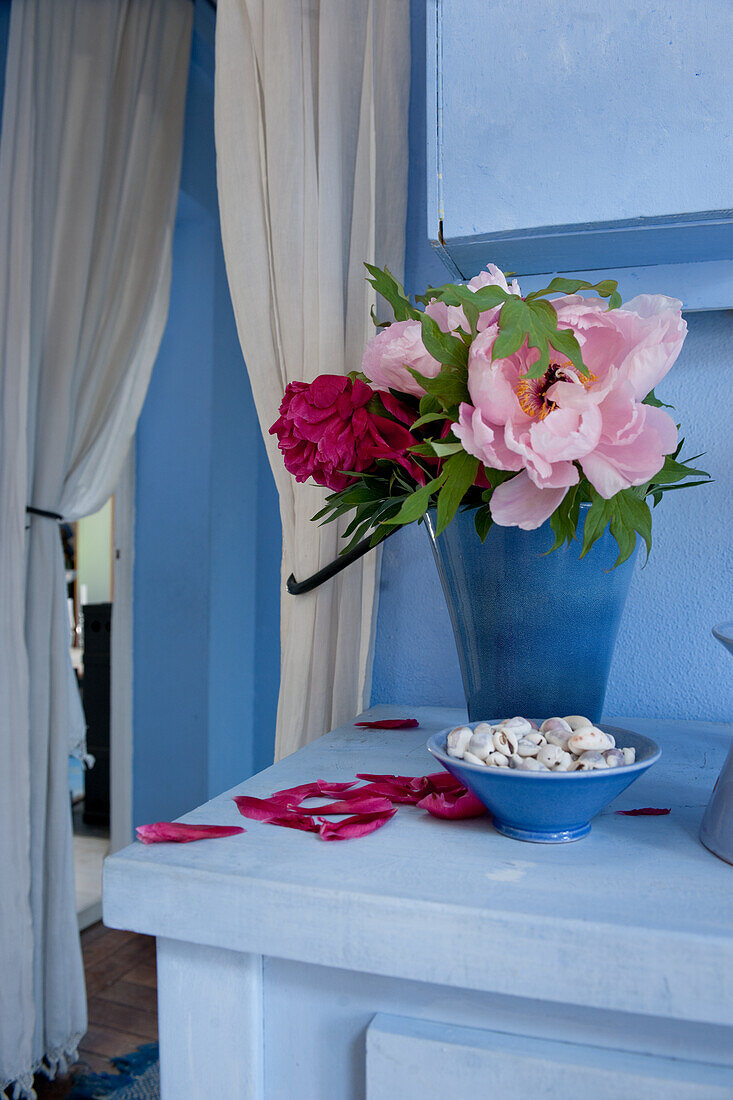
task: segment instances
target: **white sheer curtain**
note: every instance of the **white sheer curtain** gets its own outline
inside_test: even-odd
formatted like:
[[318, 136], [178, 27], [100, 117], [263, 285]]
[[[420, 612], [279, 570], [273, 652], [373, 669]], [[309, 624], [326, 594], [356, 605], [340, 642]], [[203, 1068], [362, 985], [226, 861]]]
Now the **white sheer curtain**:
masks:
[[86, 1027], [85, 993], [77, 930], [67, 769], [70, 745], [83, 754], [83, 717], [69, 662], [64, 567], [57, 524], [35, 516], [24, 531], [26, 503], [74, 519], [100, 508], [115, 486], [135, 427], [166, 318], [192, 19], [191, 0], [14, 0], [11, 17], [0, 150], [0, 356], [0, 504], [2, 551], [0, 562], [0, 700], [0, 1090], [15, 1083], [14, 1095], [30, 1095], [32, 1070], [40, 1067], [52, 1072], [70, 1056]]
[[[216, 135], [221, 221], [228, 276], [243, 351], [279, 495], [284, 538], [283, 574], [304, 578], [334, 558], [340, 547], [335, 525], [316, 527], [309, 519], [322, 506], [323, 490], [296, 484], [284, 468], [274, 438], [268, 434], [288, 381], [359, 369], [365, 340], [374, 332], [369, 318], [370, 290], [364, 280], [363, 260], [387, 264], [398, 276], [403, 268], [407, 179], [407, 125], [409, 90], [409, 0], [219, 0], [216, 42]], [[378, 556], [372, 553], [311, 594], [291, 598], [283, 590], [281, 679], [276, 754], [284, 756], [360, 710], [370, 690], [371, 643], [377, 587]]]

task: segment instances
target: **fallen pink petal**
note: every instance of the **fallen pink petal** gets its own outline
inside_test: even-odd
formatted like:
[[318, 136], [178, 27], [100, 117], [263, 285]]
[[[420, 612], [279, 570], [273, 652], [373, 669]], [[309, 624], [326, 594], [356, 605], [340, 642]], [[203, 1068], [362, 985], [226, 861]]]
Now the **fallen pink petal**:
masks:
[[240, 813], [247, 818], [265, 822], [269, 822], [274, 818], [282, 815], [287, 812], [287, 805], [279, 798], [261, 799], [250, 796], [235, 796], [234, 800]]
[[447, 820], [459, 820], [473, 818], [484, 815], [487, 811], [482, 802], [473, 794], [466, 790], [453, 793], [437, 792], [429, 794], [418, 803], [418, 807], [425, 810], [433, 816]]
[[671, 808], [663, 808], [645, 807], [628, 810], [617, 810], [616, 813], [627, 816], [662, 816], [667, 815], [671, 812]]
[[369, 721], [356, 722], [354, 726], [370, 729], [404, 729], [415, 728], [419, 726], [418, 720], [413, 718], [407, 718], [405, 719], [388, 719]]
[[273, 792], [269, 799], [263, 801], [276, 802], [286, 805], [294, 804], [310, 797], [348, 797], [347, 793], [355, 786], [356, 780], [345, 782], [334, 782], [319, 780]]
[[[275, 792], [267, 799], [261, 801], [267, 801], [272, 803], [279, 802], [282, 804], [290, 804], [308, 797], [317, 797], [326, 792], [322, 792], [318, 782], [310, 782], [290, 788], [283, 789]], [[329, 794], [336, 793], [328, 791]]]
[[137, 839], [143, 843], [148, 844], [167, 842], [182, 843], [192, 842], [197, 840], [232, 836], [246, 831], [243, 827], [234, 826], [201, 825], [170, 822], [158, 822], [139, 826], [136, 828]]
[[415, 805], [419, 799], [429, 792], [426, 790], [412, 790], [407, 786], [398, 784], [385, 779], [368, 783], [362, 790], [367, 793], [385, 797], [395, 804]]
[[322, 794], [332, 796], [340, 795], [351, 790], [351, 797], [356, 792], [352, 791], [356, 784], [356, 780], [352, 780], [347, 782], [335, 782], [318, 780], [316, 785]]
[[392, 803], [387, 797], [368, 795], [360, 799], [339, 801], [315, 807], [299, 807], [299, 813], [303, 814], [320, 815], [355, 814], [378, 812], [392, 809]]
[[432, 788], [437, 791], [447, 791], [465, 789], [461, 781], [451, 774], [444, 771], [437, 773], [433, 773], [424, 777]]
[[385, 825], [397, 812], [395, 808], [372, 813], [355, 814], [338, 822], [331, 822], [324, 820], [318, 820], [318, 829], [321, 839], [328, 841], [358, 838], [369, 834]]
[[289, 828], [301, 831], [312, 832], [318, 832], [318, 826], [313, 818], [307, 815], [302, 815], [293, 811], [282, 813], [278, 816], [270, 818], [267, 823], [272, 825]]

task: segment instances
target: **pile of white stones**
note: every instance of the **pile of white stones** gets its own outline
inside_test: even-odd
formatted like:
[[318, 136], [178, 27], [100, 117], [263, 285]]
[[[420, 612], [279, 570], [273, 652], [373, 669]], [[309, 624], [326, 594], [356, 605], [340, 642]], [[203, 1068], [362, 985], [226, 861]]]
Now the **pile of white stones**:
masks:
[[614, 737], [595, 726], [584, 716], [573, 715], [564, 717], [547, 718], [539, 727], [534, 721], [518, 716], [493, 725], [483, 721], [473, 729], [467, 726], [456, 727], [447, 734], [446, 754], [472, 764], [521, 770], [565, 772], [599, 770], [629, 765], [635, 762], [635, 748], [617, 748]]

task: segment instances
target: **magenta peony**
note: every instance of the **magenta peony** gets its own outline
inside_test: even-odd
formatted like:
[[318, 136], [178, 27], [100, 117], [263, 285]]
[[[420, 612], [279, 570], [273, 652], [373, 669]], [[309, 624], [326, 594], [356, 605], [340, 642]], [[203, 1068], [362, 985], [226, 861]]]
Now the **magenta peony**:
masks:
[[320, 375], [312, 383], [296, 382], [288, 384], [280, 409], [280, 417], [270, 429], [277, 437], [286, 467], [299, 483], [311, 477], [316, 483], [335, 491], [343, 489], [357, 480], [348, 473], [369, 470], [380, 459], [396, 462], [422, 483], [425, 476], [406, 450], [416, 441], [404, 424], [415, 418], [408, 409], [389, 394], [383, 395], [383, 403], [389, 414], [403, 420], [402, 425], [368, 407], [376, 396], [372, 388], [363, 382], [340, 375]]
[[468, 363], [468, 388], [472, 404], [462, 403], [454, 433], [467, 451], [489, 467], [520, 473], [494, 490], [490, 509], [495, 523], [531, 530], [545, 522], [579, 478], [577, 462], [594, 489], [606, 500], [625, 488], [644, 484], [657, 473], [677, 445], [677, 428], [665, 410], [642, 403], [646, 396], [668, 371], [679, 354], [686, 332], [679, 301], [661, 296], [640, 296], [619, 309], [609, 310], [603, 302], [572, 295], [551, 302], [558, 315], [558, 327], [575, 331], [589, 375], [584, 376], [556, 351], [542, 379], [523, 378], [539, 354], [526, 346], [507, 358], [492, 360], [493, 345], [499, 331], [495, 322], [479, 334], [471, 345]]

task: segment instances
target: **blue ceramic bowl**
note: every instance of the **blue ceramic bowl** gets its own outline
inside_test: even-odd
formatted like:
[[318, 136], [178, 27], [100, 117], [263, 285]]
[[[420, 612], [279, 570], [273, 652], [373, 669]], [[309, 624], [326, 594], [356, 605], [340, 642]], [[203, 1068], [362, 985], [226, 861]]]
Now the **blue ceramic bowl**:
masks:
[[[514, 839], [543, 843], [558, 843], [578, 840], [589, 833], [591, 819], [621, 793], [660, 758], [661, 750], [653, 740], [638, 734], [606, 725], [599, 725], [601, 729], [613, 734], [619, 747], [636, 748], [636, 762], [632, 765], [605, 770], [582, 772], [532, 772], [475, 765], [447, 755], [445, 748], [448, 728], [436, 734], [427, 743], [428, 750], [443, 766], [477, 796], [492, 814], [494, 827], [501, 833]], [[466, 723], [471, 729], [479, 723]]]

